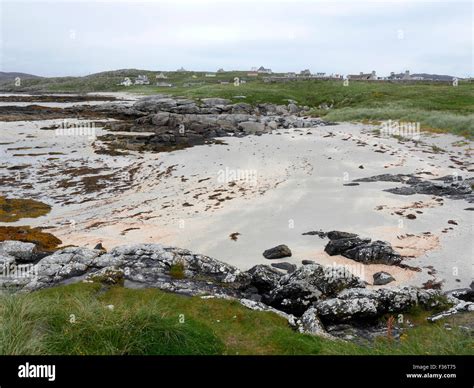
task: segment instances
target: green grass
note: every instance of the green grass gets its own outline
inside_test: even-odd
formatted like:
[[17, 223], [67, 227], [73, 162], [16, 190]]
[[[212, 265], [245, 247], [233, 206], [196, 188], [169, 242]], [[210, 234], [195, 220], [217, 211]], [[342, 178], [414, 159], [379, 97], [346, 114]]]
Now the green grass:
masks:
[[[456, 87], [443, 83], [432, 83], [426, 82], [411, 84], [380, 82], [351, 82], [346, 88], [341, 81], [332, 81], [310, 80], [269, 84], [263, 82], [263, 75], [256, 78], [247, 77], [247, 72], [230, 72], [220, 73], [214, 78], [205, 78], [205, 72], [169, 72], [167, 81], [174, 84], [175, 88], [165, 88], [152, 85], [124, 87], [116, 85], [126, 76], [132, 79], [140, 74], [147, 74], [153, 85], [156, 81], [155, 76], [158, 72], [130, 69], [95, 74], [84, 77], [66, 77], [23, 80], [21, 88], [15, 88], [11, 82], [0, 84], [0, 91], [85, 92], [124, 91], [135, 93], [150, 94], [163, 93], [191, 98], [217, 97], [228, 98], [235, 102], [288, 104], [288, 99], [296, 100], [298, 104], [312, 108], [312, 114], [336, 121], [375, 121], [386, 120], [420, 122], [422, 130], [448, 132], [474, 139], [474, 83], [462, 82]], [[232, 81], [234, 77], [247, 79], [248, 83], [235, 87], [232, 82], [228, 85], [220, 85], [219, 81]], [[187, 87], [183, 86], [190, 82], [204, 84]], [[324, 104], [333, 107], [330, 109], [321, 109]], [[235, 96], [245, 95], [246, 99], [236, 99]]]
[[[0, 296], [0, 354], [61, 354], [84, 355], [100, 354], [109, 355], [140, 354], [224, 354], [228, 355], [263, 354], [315, 355], [346, 354], [474, 354], [472, 339], [467, 333], [453, 326], [453, 330], [447, 332], [442, 323], [430, 324], [425, 321], [426, 312], [414, 312], [412, 320], [418, 326], [408, 331], [401, 342], [382, 338], [371, 345], [361, 346], [348, 342], [336, 341], [300, 334], [291, 329], [284, 319], [272, 313], [249, 310], [236, 301], [194, 298], [167, 293], [154, 289], [128, 289], [121, 287], [104, 288], [98, 284], [80, 283], [43, 290], [28, 295]], [[459, 317], [472, 322], [474, 314], [470, 313]]]
[[177, 279], [184, 279], [185, 277], [185, 268], [183, 263], [176, 263], [171, 266], [169, 273], [172, 278]]
[[405, 122], [419, 122], [422, 130], [438, 132], [449, 132], [470, 138], [474, 138], [474, 113], [464, 114], [454, 113], [442, 111], [429, 111], [418, 109], [409, 109], [401, 107], [388, 106], [384, 108], [343, 108], [332, 111], [325, 115], [326, 119], [332, 121], [378, 121], [390, 119]]

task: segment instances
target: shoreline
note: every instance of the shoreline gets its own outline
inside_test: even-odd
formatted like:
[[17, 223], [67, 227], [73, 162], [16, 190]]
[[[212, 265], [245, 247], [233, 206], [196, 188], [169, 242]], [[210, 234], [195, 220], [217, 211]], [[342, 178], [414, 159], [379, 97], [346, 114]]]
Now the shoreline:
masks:
[[[388, 241], [403, 254], [416, 257], [405, 260], [408, 265], [423, 267], [423, 272], [414, 274], [405, 269], [394, 274], [398, 284], [418, 285], [437, 278], [449, 278], [444, 287], [459, 285], [455, 278], [462, 277], [460, 285], [468, 286], [469, 274], [468, 260], [463, 264], [463, 250], [469, 250], [468, 233], [469, 213], [463, 210], [463, 200], [446, 200], [441, 204], [426, 195], [403, 196], [383, 193], [386, 188], [397, 187], [396, 183], [362, 183], [352, 187], [344, 187], [358, 178], [364, 178], [383, 173], [411, 173], [428, 180], [450, 174], [452, 160], [469, 162], [469, 158], [459, 157], [460, 149], [469, 152], [469, 144], [461, 147], [450, 146], [458, 139], [452, 135], [432, 136], [423, 139], [428, 145], [415, 144], [377, 135], [374, 126], [347, 123], [320, 127], [281, 129], [255, 136], [235, 137], [219, 137], [223, 144], [199, 145], [181, 150], [157, 153], [128, 151], [127, 155], [98, 155], [89, 139], [63, 137], [59, 143], [50, 131], [38, 129], [54, 124], [55, 120], [42, 121], [1, 123], [11, 130], [14, 143], [18, 143], [15, 133], [24, 132], [22, 142], [45, 147], [36, 152], [45, 156], [28, 156], [32, 151], [8, 151], [13, 145], [4, 146], [8, 153], [28, 154], [17, 158], [13, 165], [28, 165], [36, 171], [21, 173], [22, 185], [27, 186], [6, 194], [43, 200], [54, 207], [49, 215], [26, 221], [32, 226], [42, 226], [68, 244], [94, 246], [99, 242], [109, 249], [126, 242], [157, 242], [185, 247], [193, 251], [220, 258], [245, 270], [258, 263], [267, 263], [261, 254], [268, 247], [282, 243], [287, 243], [296, 254], [288, 262], [299, 265], [302, 260], [329, 261], [320, 242], [301, 233], [317, 229], [344, 229], [366, 236]], [[441, 259], [448, 252], [456, 252], [457, 260], [447, 263]], [[257, 171], [255, 177], [243, 175], [244, 179], [236, 180], [238, 169], [246, 172]], [[97, 128], [98, 134], [130, 134]], [[431, 144], [436, 144], [445, 152], [429, 153]], [[458, 215], [455, 226], [448, 224], [452, 213]], [[221, 179], [222, 171], [231, 171], [236, 175]], [[456, 264], [459, 268], [458, 276], [449, 275]], [[69, 183], [56, 179], [63, 174], [69, 179]], [[240, 233], [236, 242], [229, 237], [232, 233]], [[412, 213], [418, 215], [414, 221], [405, 217]], [[48, 177], [42, 183], [32, 176]], [[256, 229], [252, 219], [258, 219], [261, 225]], [[48, 192], [55, 193], [55, 198], [44, 196]], [[369, 266], [366, 271], [372, 274], [374, 267]], [[438, 258], [435, 262], [429, 262], [432, 255]], [[65, 155], [47, 155], [58, 151]], [[9, 225], [23, 225], [22, 220]], [[35, 166], [36, 159], [45, 165]], [[1, 160], [9, 165], [13, 159]], [[83, 188], [75, 193], [74, 186]], [[28, 129], [33, 123], [37, 128]]]

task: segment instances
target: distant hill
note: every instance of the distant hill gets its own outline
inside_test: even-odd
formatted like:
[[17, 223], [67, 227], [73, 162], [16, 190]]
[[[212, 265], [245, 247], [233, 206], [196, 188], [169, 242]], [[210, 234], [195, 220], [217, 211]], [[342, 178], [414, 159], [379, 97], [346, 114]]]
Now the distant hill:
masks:
[[6, 81], [13, 80], [18, 77], [22, 79], [33, 79], [42, 78], [42, 77], [30, 74], [17, 72], [0, 72], [0, 81]]

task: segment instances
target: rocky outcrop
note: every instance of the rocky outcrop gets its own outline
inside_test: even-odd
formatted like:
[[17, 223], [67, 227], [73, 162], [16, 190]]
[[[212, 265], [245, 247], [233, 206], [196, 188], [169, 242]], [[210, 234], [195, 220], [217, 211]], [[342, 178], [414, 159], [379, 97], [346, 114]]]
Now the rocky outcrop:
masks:
[[302, 266], [292, 273], [286, 275], [281, 278], [278, 284], [263, 301], [268, 304], [280, 310], [299, 316], [303, 314], [312, 304], [322, 298], [335, 295], [344, 288], [357, 287], [365, 287], [365, 283], [360, 279], [350, 274], [345, 273], [343, 274], [338, 271], [332, 271], [332, 267], [326, 267], [316, 264]]
[[35, 276], [24, 286], [23, 291], [31, 291], [60, 284], [69, 279], [82, 276], [95, 267], [95, 264], [101, 252], [97, 250], [93, 250], [86, 248], [69, 247], [59, 250], [51, 255], [44, 258], [35, 265]]
[[341, 254], [350, 259], [367, 264], [377, 264], [396, 265], [400, 263], [403, 259], [401, 255], [395, 252], [389, 243], [378, 240], [361, 245], [345, 251]]
[[283, 276], [281, 272], [266, 265], [257, 265], [246, 271], [251, 276], [249, 286], [251, 287], [255, 287], [260, 294], [265, 294], [269, 292], [277, 286], [282, 276]]
[[334, 339], [334, 337], [328, 334], [320, 320], [316, 308], [312, 307], [305, 312], [297, 322], [298, 331], [302, 333], [307, 334], [323, 337], [330, 339]]
[[347, 232], [339, 231], [329, 231], [331, 232], [327, 232], [326, 235], [330, 240], [337, 240], [349, 238], [354, 238], [358, 237], [357, 234]]
[[474, 291], [471, 287], [466, 289], [463, 289], [451, 291], [447, 293], [447, 300], [451, 303], [452, 307], [446, 310], [428, 317], [428, 321], [434, 322], [440, 319], [448, 317], [452, 315], [464, 312], [474, 312]]
[[32, 243], [28, 243], [19, 241], [10, 241], [5, 241], [0, 244], [0, 261], [4, 262], [14, 260], [19, 263], [28, 263], [33, 262], [40, 258], [42, 255], [37, 252], [36, 245]]
[[[405, 312], [418, 305], [429, 310], [443, 307], [449, 302], [452, 307], [429, 319], [434, 321], [445, 316], [466, 311], [474, 311], [472, 290], [460, 290], [451, 293], [445, 298], [438, 290], [422, 290], [413, 287], [366, 289], [366, 283], [352, 274], [336, 270], [332, 267], [315, 264], [305, 264], [286, 276], [269, 266], [259, 264], [244, 272], [234, 267], [204, 255], [195, 254], [187, 250], [156, 244], [137, 244], [117, 247], [106, 253], [103, 249], [92, 249], [80, 247], [71, 247], [60, 249], [34, 263], [28, 263], [24, 276], [9, 277], [4, 272], [0, 278], [0, 289], [28, 292], [67, 283], [80, 281], [101, 283], [106, 286], [153, 287], [172, 292], [188, 295], [199, 295], [203, 298], [217, 298], [237, 299], [246, 307], [260, 311], [271, 311], [287, 319], [291, 326], [304, 333], [332, 338], [332, 335], [346, 337], [352, 333], [374, 334], [380, 331], [377, 325], [381, 316], [388, 313], [393, 314]], [[9, 266], [23, 265], [34, 257], [35, 247], [27, 243], [6, 241], [0, 243], [0, 261]], [[352, 238], [343, 233], [332, 233], [331, 237]], [[349, 324], [349, 329], [342, 327]]]
[[352, 238], [343, 238], [330, 240], [328, 244], [326, 245], [325, 250], [330, 256], [337, 255], [341, 255], [345, 252], [358, 247], [362, 245], [367, 245], [372, 240], [368, 238], [362, 239], [358, 237], [354, 237]]
[[470, 203], [474, 203], [474, 195], [472, 187], [473, 183], [472, 178], [468, 179], [464, 179], [459, 176], [450, 175], [430, 180], [424, 180], [414, 175], [402, 174], [384, 174], [371, 177], [357, 179], [353, 182], [393, 182], [404, 183], [406, 186], [391, 188], [383, 190], [398, 195], [408, 195], [421, 194], [447, 197], [453, 199], [464, 199]]
[[296, 271], [297, 267], [296, 265], [291, 263], [286, 262], [283, 262], [279, 263], [272, 263], [271, 266], [288, 272], [289, 273]]
[[402, 261], [403, 257], [394, 251], [389, 243], [379, 240], [373, 241], [369, 238], [361, 238], [354, 234], [343, 232], [334, 231], [327, 234], [330, 239], [324, 250], [331, 256], [336, 255], [341, 255], [350, 259], [367, 264], [376, 264], [397, 265]]
[[[154, 287], [190, 295], [200, 295], [208, 293], [223, 293], [236, 296], [245, 296], [245, 292], [241, 292], [238, 288], [244, 288], [249, 284], [251, 275], [219, 261], [203, 255], [196, 255], [186, 250], [164, 246], [160, 244], [137, 244], [118, 247], [107, 253], [99, 249], [93, 249], [72, 247], [61, 249], [39, 261], [33, 268], [29, 275], [15, 282], [16, 287], [23, 291], [32, 291], [73, 281], [100, 281], [106, 284], [117, 284], [124, 283], [133, 284], [137, 286]], [[8, 282], [0, 280], [0, 286], [10, 287], [12, 282], [7, 278]], [[177, 277], [173, 276], [177, 269], [182, 271], [182, 276]], [[0, 242], [0, 247], [7, 245]]]
[[436, 307], [440, 304], [439, 292], [432, 290], [419, 290], [415, 288], [406, 287], [404, 288], [396, 288], [372, 290], [367, 289], [355, 288], [346, 289], [340, 292], [336, 297], [323, 300], [316, 303], [315, 307], [319, 316], [323, 322], [340, 322], [352, 320], [358, 320], [378, 317], [386, 313], [395, 313], [404, 312], [417, 305], [431, 309]]
[[408, 187], [399, 187], [384, 190], [394, 194], [405, 195], [422, 194], [451, 197], [455, 199], [466, 196], [470, 199], [472, 199], [472, 189], [469, 183], [461, 182], [454, 182], [448, 183], [428, 181], [424, 182], [421, 182]]
[[292, 315], [273, 308], [261, 302], [247, 299], [240, 299], [240, 303], [244, 306], [252, 310], [259, 311], [269, 311], [274, 313], [278, 315], [287, 320], [291, 327], [298, 327], [298, 322], [296, 318]]
[[308, 128], [328, 124], [320, 119], [302, 116], [305, 111], [293, 104], [286, 106], [279, 106], [271, 104], [259, 104], [255, 106], [244, 103], [232, 104], [229, 100], [220, 98], [206, 98], [196, 101], [183, 98], [177, 98], [165, 95], [155, 95], [142, 98], [131, 106], [121, 106], [117, 104], [106, 104], [91, 108], [99, 113], [123, 120], [108, 123], [105, 128], [111, 131], [147, 132], [148, 136], [120, 136], [109, 133], [108, 136], [103, 136], [99, 139], [110, 144], [117, 149], [125, 149], [155, 151], [163, 151], [175, 148], [179, 148], [208, 143], [213, 139], [224, 136], [236, 136], [259, 135], [279, 129], [302, 128]]

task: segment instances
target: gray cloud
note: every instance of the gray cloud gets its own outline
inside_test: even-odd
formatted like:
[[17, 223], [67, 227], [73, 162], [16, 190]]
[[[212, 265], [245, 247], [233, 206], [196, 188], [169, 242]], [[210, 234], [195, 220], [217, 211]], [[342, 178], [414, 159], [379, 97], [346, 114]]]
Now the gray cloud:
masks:
[[413, 72], [431, 72], [465, 76], [472, 74], [472, 2], [444, 2], [400, 1], [396, 2], [288, 1], [263, 1], [257, 5], [248, 1], [149, 1], [144, 3], [116, 1], [103, 2], [59, 1], [46, 3], [31, 0], [20, 2], [3, 2], [1, 17], [2, 30], [1, 71], [19, 71], [43, 75], [82, 75], [93, 72], [121, 68], [132, 68], [172, 70], [182, 66], [197, 70], [214, 70], [219, 67], [230, 69], [245, 69], [255, 66], [264, 65], [276, 71], [296, 71], [306, 68], [316, 71], [343, 73], [376, 70], [381, 74], [409, 69]]

